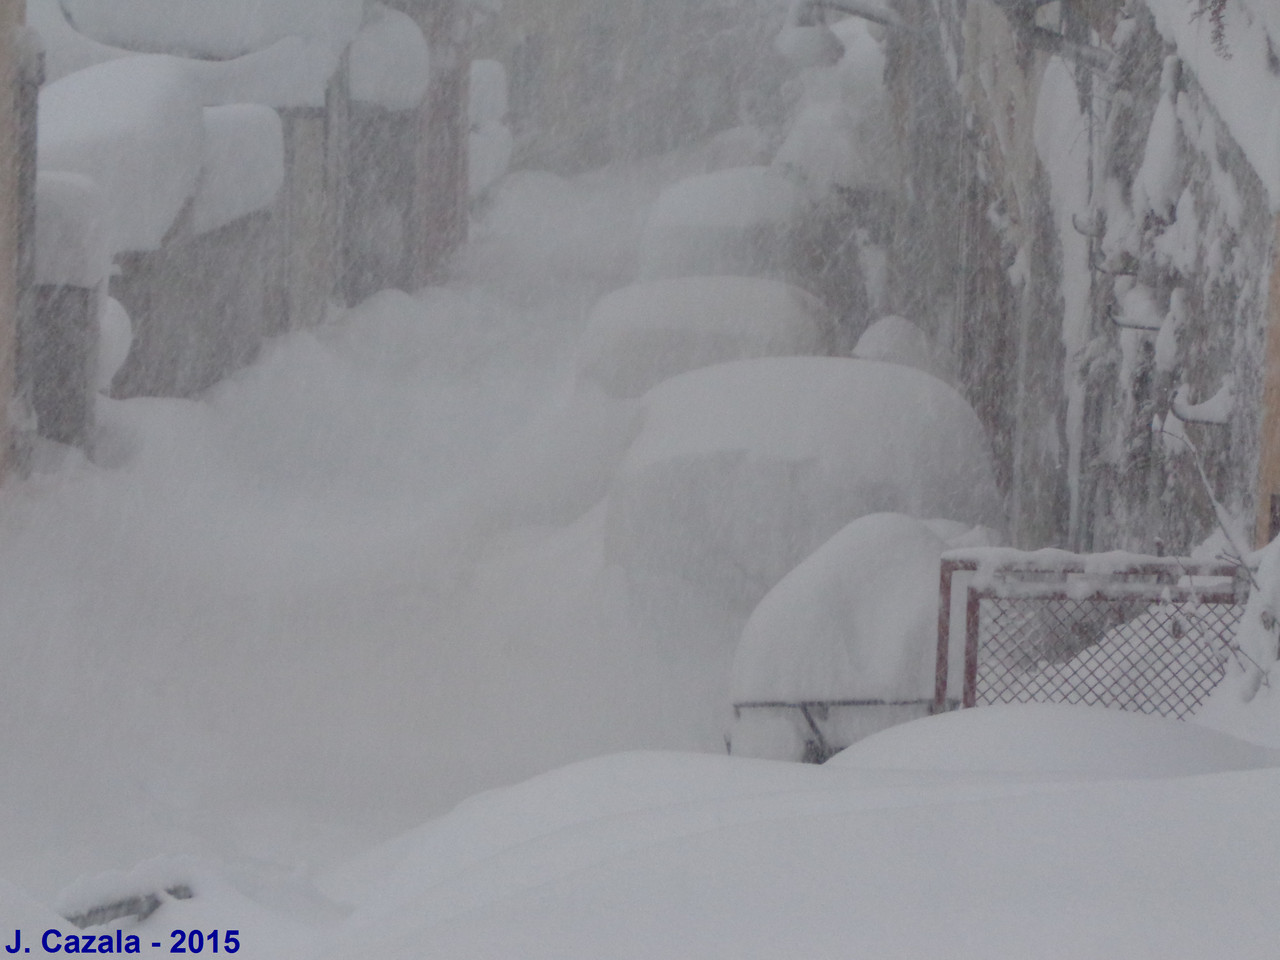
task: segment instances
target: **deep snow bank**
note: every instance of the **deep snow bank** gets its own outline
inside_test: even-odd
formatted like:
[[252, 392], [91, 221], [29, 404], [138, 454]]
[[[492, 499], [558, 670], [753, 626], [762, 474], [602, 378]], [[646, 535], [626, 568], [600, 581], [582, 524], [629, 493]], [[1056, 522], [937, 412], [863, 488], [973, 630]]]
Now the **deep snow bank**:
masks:
[[840, 768], [988, 772], [1057, 773], [1117, 777], [1173, 777], [1280, 766], [1280, 752], [1180, 721], [1109, 709], [1051, 704], [1011, 704], [956, 711], [897, 726], [857, 742], [828, 762]]

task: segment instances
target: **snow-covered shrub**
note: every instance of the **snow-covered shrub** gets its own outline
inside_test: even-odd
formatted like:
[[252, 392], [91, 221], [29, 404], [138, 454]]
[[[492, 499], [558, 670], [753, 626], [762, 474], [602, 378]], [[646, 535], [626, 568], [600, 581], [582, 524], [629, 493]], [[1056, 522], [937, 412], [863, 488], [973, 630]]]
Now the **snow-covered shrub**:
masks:
[[851, 522], [790, 572], [762, 599], [746, 625], [735, 656], [732, 683], [733, 701], [908, 700], [929, 698], [933, 690], [940, 556], [947, 545], [921, 521], [901, 514], [878, 513]]
[[664, 189], [651, 212], [641, 243], [640, 276], [645, 279], [693, 275], [735, 274], [748, 276], [785, 274], [792, 267], [791, 230], [808, 208], [804, 188], [783, 172], [765, 167], [739, 167], [690, 177]]
[[[840, 716], [824, 718], [824, 734], [840, 747], [883, 727], [925, 714], [933, 690], [940, 557], [947, 544], [921, 521], [898, 514], [873, 514], [853, 521], [792, 570], [765, 596], [749, 618], [734, 658], [731, 694], [734, 703], [839, 701], [846, 700], [884, 701], [883, 705], [839, 708]], [[803, 744], [802, 718], [793, 709], [749, 708], [739, 713], [731, 738], [735, 754], [799, 760], [793, 741], [798, 733]]]
[[749, 360], [706, 367], [666, 381], [644, 396], [645, 426], [616, 474], [607, 500], [606, 549], [609, 559], [626, 567], [634, 579], [680, 580], [701, 592], [749, 609], [783, 576], [843, 526], [863, 515], [885, 511], [1000, 526], [1001, 507], [986, 437], [974, 412], [950, 386], [924, 373], [896, 365], [841, 358], [792, 357]]
[[592, 310], [579, 346], [577, 365], [579, 378], [596, 382], [611, 396], [637, 397], [665, 379], [687, 371], [720, 362], [759, 357], [832, 353], [835, 328], [821, 302], [803, 290], [773, 279], [726, 276], [667, 278], [631, 285], [606, 295]]
[[912, 367], [945, 380], [951, 379], [945, 357], [941, 355], [926, 333], [913, 323], [899, 316], [891, 315], [879, 319], [863, 332], [854, 347], [853, 356], [863, 359], [883, 361]]

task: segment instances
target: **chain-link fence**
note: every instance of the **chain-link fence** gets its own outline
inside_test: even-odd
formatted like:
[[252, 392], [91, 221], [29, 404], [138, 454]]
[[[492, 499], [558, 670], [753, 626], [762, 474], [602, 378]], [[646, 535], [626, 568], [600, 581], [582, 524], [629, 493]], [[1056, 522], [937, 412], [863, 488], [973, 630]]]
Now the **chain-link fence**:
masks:
[[[959, 678], [961, 706], [1022, 702], [1040, 702], [1094, 705], [1177, 718], [1189, 716], [1223, 676], [1232, 638], [1247, 596], [1247, 572], [1230, 564], [1196, 562], [1180, 558], [1144, 558], [1103, 555], [1088, 557], [1052, 551], [1030, 554], [1002, 551], [990, 555], [949, 553], [942, 564], [935, 713], [955, 705], [947, 690]], [[956, 661], [962, 657], [962, 677], [954, 678]], [[962, 625], [963, 647], [956, 643]]]

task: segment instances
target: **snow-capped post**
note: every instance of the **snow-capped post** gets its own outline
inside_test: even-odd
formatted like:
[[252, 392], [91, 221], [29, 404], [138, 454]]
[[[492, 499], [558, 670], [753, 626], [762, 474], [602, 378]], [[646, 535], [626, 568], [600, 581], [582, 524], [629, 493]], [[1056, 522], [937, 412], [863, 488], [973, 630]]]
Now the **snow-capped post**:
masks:
[[0, 342], [0, 479], [10, 464], [10, 425], [14, 418], [11, 405], [15, 388], [15, 361], [22, 264], [27, 259], [21, 255], [22, 221], [30, 204], [24, 201], [23, 183], [33, 177], [23, 177], [24, 145], [22, 115], [22, 95], [24, 74], [35, 74], [23, 66], [38, 66], [38, 55], [34, 65], [22, 63], [31, 38], [23, 35], [24, 5], [20, 0], [0, 0], [0, 88], [8, 92], [0, 98], [0, 156], [6, 159], [0, 166]]
[[407, 14], [416, 21], [426, 37], [431, 57], [431, 83], [420, 111], [421, 136], [417, 156], [418, 168], [407, 240], [414, 286], [426, 284], [443, 258], [465, 240], [467, 228], [467, 183], [468, 101], [471, 11], [468, 0], [391, 0], [387, 5]]

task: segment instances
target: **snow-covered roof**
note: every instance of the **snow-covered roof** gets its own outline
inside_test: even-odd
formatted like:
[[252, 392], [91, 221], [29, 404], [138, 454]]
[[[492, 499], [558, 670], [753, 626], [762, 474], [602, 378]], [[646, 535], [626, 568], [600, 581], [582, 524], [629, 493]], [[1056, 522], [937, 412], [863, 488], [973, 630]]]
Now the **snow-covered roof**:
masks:
[[1271, 67], [1280, 49], [1280, 6], [1272, 0], [1226, 0], [1223, 9], [1221, 43], [1214, 42], [1215, 25], [1210, 15], [1200, 15], [1197, 0], [1145, 0], [1163, 37], [1176, 46], [1179, 55], [1192, 71], [1268, 191], [1273, 211], [1280, 211], [1280, 75]]

